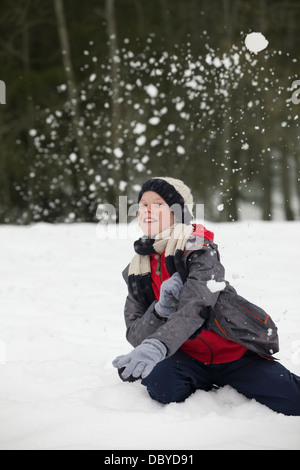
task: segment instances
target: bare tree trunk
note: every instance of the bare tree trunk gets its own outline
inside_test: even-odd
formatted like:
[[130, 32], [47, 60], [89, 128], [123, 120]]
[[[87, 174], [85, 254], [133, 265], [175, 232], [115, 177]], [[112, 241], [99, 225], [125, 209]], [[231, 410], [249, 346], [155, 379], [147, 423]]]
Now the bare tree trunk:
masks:
[[[266, 221], [272, 220], [273, 216], [272, 211], [272, 193], [274, 189], [273, 186], [273, 177], [271, 161], [271, 156], [269, 152], [265, 152], [263, 159], [262, 184], [263, 182], [262, 213], [262, 219]], [[267, 6], [265, 0], [261, 0], [259, 22], [260, 20], [260, 27], [262, 31], [265, 31], [267, 22]], [[263, 140], [263, 147], [265, 150], [268, 146], [268, 138], [265, 137]], [[266, 106], [269, 108], [273, 105], [271, 103], [266, 102]], [[268, 95], [265, 99], [268, 100]]]
[[[34, 121], [34, 108], [32, 100], [31, 75], [30, 56], [28, 22], [28, 11], [30, 7], [31, 0], [28, 0], [22, 12], [23, 19], [22, 24], [22, 58], [26, 89], [26, 119], [27, 135], [29, 134], [29, 130], [32, 129]], [[27, 194], [28, 214], [26, 222], [31, 224], [32, 218], [34, 199], [34, 183], [35, 179], [34, 176], [35, 172], [34, 167], [34, 157], [35, 153], [32, 139], [28, 139], [27, 150], [28, 161], [27, 190]]]
[[120, 180], [127, 181], [127, 173], [126, 169], [125, 156], [121, 157], [117, 155], [116, 151], [120, 149], [122, 140], [121, 137], [122, 128], [121, 124], [122, 110], [121, 100], [122, 102], [120, 79], [120, 61], [118, 47], [117, 24], [116, 25], [115, 5], [114, 0], [106, 0], [106, 13], [107, 29], [109, 53], [111, 68], [111, 141], [113, 173], [114, 186], [110, 188], [110, 198], [112, 203], [117, 203], [117, 196], [119, 184]]
[[[222, 150], [224, 155], [223, 162], [223, 173], [222, 177], [223, 181], [223, 188], [222, 199], [226, 208], [221, 214], [222, 219], [225, 219], [231, 221], [237, 221], [239, 216], [238, 211], [238, 200], [239, 194], [238, 183], [238, 179], [234, 174], [234, 161], [239, 159], [239, 155], [235, 151], [235, 143], [232, 137], [234, 120], [232, 115], [235, 109], [235, 97], [232, 91], [232, 78], [230, 74], [228, 74], [226, 87], [228, 94], [228, 99], [224, 98], [224, 106], [222, 115], [223, 127]], [[232, 43], [233, 32], [236, 20], [236, 4], [231, 5], [230, 0], [223, 0], [223, 7], [224, 23], [226, 27], [228, 45]]]
[[80, 125], [80, 114], [78, 102], [78, 95], [74, 75], [71, 56], [71, 52], [65, 17], [63, 5], [63, 0], [54, 0], [54, 4], [58, 28], [58, 32], [62, 50], [62, 58], [67, 80], [67, 91], [71, 109], [71, 113], [72, 125], [80, 156], [83, 160], [86, 166], [89, 164], [88, 151], [87, 147], [85, 146], [81, 135], [82, 133], [82, 128]]
[[121, 114], [121, 105], [120, 100], [121, 96], [120, 91], [119, 68], [118, 47], [117, 30], [115, 14], [114, 0], [106, 0], [106, 8], [107, 28], [108, 36], [109, 54], [111, 65], [111, 80], [112, 88], [111, 111], [112, 146], [113, 150], [119, 146], [119, 126]]
[[262, 202], [262, 219], [266, 221], [272, 220], [272, 188], [273, 190], [272, 184], [273, 176], [272, 172], [271, 157], [268, 153], [264, 153], [264, 162], [262, 174], [263, 191]]
[[298, 218], [300, 215], [300, 183], [299, 185], [300, 177], [300, 160], [299, 155], [295, 154], [294, 157], [295, 172], [296, 194], [298, 201]]
[[282, 190], [284, 203], [284, 207], [285, 219], [289, 221], [294, 220], [294, 216], [292, 208], [292, 198], [291, 183], [292, 183], [290, 178], [291, 174], [291, 170], [289, 164], [287, 154], [288, 148], [288, 144], [283, 150], [281, 159], [282, 173], [281, 179], [282, 177]]

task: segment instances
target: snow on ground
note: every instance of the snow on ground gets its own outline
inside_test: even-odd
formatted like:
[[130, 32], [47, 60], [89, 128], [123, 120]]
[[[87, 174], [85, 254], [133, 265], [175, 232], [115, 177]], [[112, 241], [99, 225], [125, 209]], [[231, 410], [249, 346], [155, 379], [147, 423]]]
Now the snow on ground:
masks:
[[[133, 237], [126, 237], [127, 226], [120, 227], [118, 240], [114, 236], [114, 227], [104, 236], [103, 227], [96, 235], [96, 224], [55, 225], [39, 224], [31, 227], [0, 226], [0, 449], [150, 449], [154, 450], [213, 449], [300, 449], [300, 418], [280, 415], [226, 387], [215, 392], [198, 391], [184, 403], [164, 406], [151, 400], [143, 386], [121, 382], [111, 364], [114, 357], [131, 349], [124, 336], [123, 306], [127, 290], [120, 273], [131, 258]], [[300, 376], [299, 256], [299, 222], [251, 222], [218, 225], [206, 223], [207, 227], [214, 231], [227, 272], [227, 278], [241, 294], [268, 310], [278, 325], [281, 339], [281, 350], [278, 356], [286, 367]]]

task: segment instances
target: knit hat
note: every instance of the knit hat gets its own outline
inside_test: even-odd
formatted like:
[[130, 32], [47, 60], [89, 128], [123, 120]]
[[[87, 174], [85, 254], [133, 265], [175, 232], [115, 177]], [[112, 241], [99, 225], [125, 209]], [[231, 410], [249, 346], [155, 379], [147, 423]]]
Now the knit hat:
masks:
[[193, 197], [189, 188], [181, 180], [168, 177], [156, 177], [148, 180], [143, 184], [138, 197], [138, 202], [140, 202], [143, 194], [147, 191], [151, 191], [155, 192], [161, 196], [171, 208], [179, 222], [184, 223], [188, 225], [191, 221], [193, 217]]

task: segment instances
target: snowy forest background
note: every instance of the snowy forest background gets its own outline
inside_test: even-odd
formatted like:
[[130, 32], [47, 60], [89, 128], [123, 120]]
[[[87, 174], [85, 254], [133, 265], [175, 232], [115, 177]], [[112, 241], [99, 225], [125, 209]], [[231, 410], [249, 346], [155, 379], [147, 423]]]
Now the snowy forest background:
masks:
[[[123, 311], [128, 289], [121, 273], [134, 253], [133, 241], [141, 235], [137, 224], [124, 224], [120, 212], [119, 225], [98, 223], [97, 208], [110, 204], [117, 208], [120, 201], [134, 204], [140, 184], [151, 175], [181, 177], [192, 189], [196, 204], [204, 204], [205, 226], [214, 232], [228, 280], [239, 293], [268, 312], [278, 327], [280, 342], [279, 361], [292, 372], [300, 377], [299, 257], [300, 253], [299, 237], [300, 215], [299, 179], [300, 51], [300, 0], [0, 0], [0, 406], [0, 450], [83, 449], [89, 450], [152, 449], [300, 450], [300, 417], [280, 415], [226, 387], [208, 393], [199, 389], [184, 403], [162, 405], [150, 399], [144, 386], [121, 382], [111, 360], [131, 350], [126, 338]], [[261, 32], [270, 44], [256, 55], [247, 51], [244, 40], [249, 32]], [[6, 103], [1, 103], [4, 83]]]
[[[117, 208], [119, 196], [128, 195], [128, 205], [134, 202], [140, 184], [150, 176], [166, 175], [183, 179], [192, 189], [196, 202], [205, 204], [205, 218], [215, 222], [240, 220], [246, 215], [264, 220], [279, 219], [300, 220], [299, 189], [299, 120], [300, 104], [292, 85], [300, 78], [299, 62], [300, 40], [300, 0], [88, 0], [81, 2], [66, 0], [2, 0], [0, 6], [0, 79], [6, 83], [6, 104], [0, 104], [0, 223], [28, 224], [40, 221], [51, 222], [96, 221], [96, 210], [99, 204], [111, 203]], [[257, 55], [249, 53], [244, 46], [245, 35], [252, 31], [263, 32], [270, 45]]]

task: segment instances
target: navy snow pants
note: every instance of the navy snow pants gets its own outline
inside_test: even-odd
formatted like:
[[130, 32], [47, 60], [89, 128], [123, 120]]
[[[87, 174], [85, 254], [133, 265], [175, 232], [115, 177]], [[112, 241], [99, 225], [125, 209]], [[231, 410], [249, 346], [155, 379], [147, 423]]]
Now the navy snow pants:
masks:
[[207, 365], [179, 350], [172, 356], [158, 363], [148, 377], [142, 380], [142, 384], [146, 386], [149, 393], [152, 398], [164, 404], [175, 402], [182, 402], [198, 389], [208, 391], [214, 388], [229, 385], [248, 398], [253, 399], [275, 411], [287, 415], [300, 416], [300, 378], [286, 369], [282, 364], [264, 359], [258, 355], [249, 351], [240, 359], [229, 363]]

